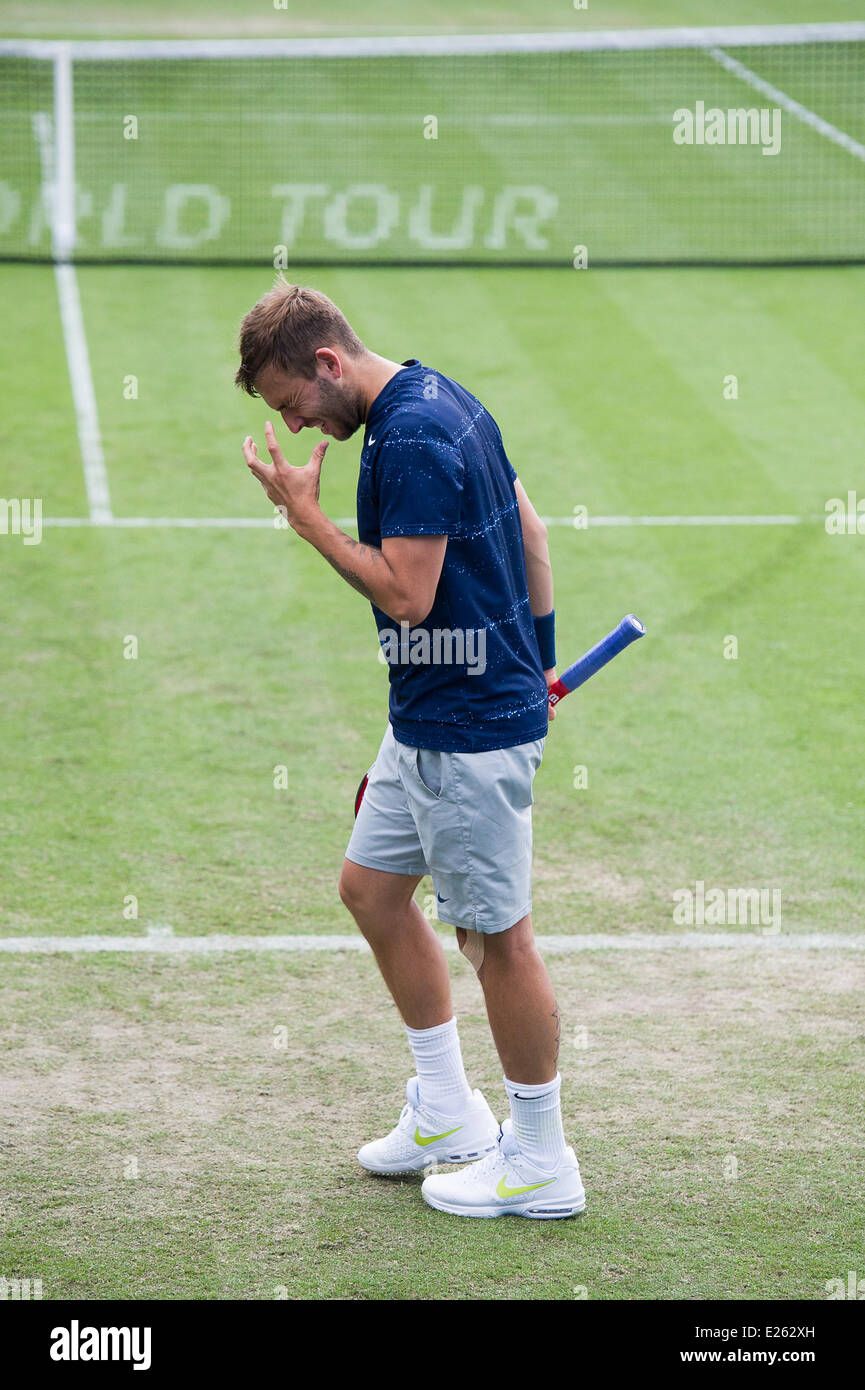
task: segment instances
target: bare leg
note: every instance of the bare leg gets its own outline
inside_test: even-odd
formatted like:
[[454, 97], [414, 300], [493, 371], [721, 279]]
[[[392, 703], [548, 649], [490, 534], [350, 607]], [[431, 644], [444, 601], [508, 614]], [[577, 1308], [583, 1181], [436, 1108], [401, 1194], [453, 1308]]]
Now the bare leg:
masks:
[[[534, 1085], [552, 1081], [557, 1073], [560, 1033], [559, 1011], [547, 970], [535, 946], [531, 916], [527, 915], [507, 931], [484, 935], [484, 960], [478, 973], [484, 993], [490, 1026], [506, 1078], [527, 1085]], [[457, 929], [458, 940], [464, 943], [465, 933]]]
[[447, 1022], [453, 1017], [449, 974], [444, 950], [435, 932], [412, 896], [422, 876], [399, 875], [363, 867], [346, 858], [339, 883], [340, 897], [374, 952], [378, 966], [405, 1024], [412, 1029], [428, 1029]]

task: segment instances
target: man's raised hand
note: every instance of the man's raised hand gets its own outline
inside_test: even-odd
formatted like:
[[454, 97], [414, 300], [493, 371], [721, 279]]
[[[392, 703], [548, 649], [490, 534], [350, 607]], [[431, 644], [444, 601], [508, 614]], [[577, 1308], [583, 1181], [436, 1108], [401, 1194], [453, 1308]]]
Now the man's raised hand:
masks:
[[272, 424], [268, 421], [265, 427], [266, 440], [272, 463], [266, 464], [258, 456], [257, 446], [250, 435], [243, 441], [243, 454], [249, 469], [259, 481], [269, 499], [280, 509], [290, 525], [296, 529], [318, 511], [320, 475], [328, 441], [321, 441], [314, 449], [308, 463], [302, 466], [292, 466], [286, 461], [277, 442]]

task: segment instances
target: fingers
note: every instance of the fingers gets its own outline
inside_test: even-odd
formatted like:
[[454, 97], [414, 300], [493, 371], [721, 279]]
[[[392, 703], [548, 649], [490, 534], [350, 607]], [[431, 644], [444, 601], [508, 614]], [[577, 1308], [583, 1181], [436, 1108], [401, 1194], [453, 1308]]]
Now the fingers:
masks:
[[[287, 467], [286, 461], [276, 440], [275, 432], [272, 424], [269, 420], [265, 425], [265, 431], [267, 447], [274, 465], [278, 467]], [[269, 471], [269, 466], [260, 460], [255, 442], [250, 435], [243, 442], [243, 452], [245, 460], [254, 472], [258, 469]], [[310, 457], [309, 463], [316, 466], [320, 469], [330, 441], [324, 440], [316, 445]]]
[[258, 456], [257, 447], [251, 436], [247, 436], [243, 443], [243, 452], [244, 458], [248, 466], [255, 476], [261, 478], [260, 470], [262, 466]]
[[267, 421], [265, 425], [265, 431], [267, 447], [274, 464], [278, 466], [285, 464], [285, 460], [276, 439], [274, 428], [271, 422]]
[[271, 467], [262, 463], [258, 456], [257, 447], [251, 436], [247, 436], [243, 443], [243, 455], [251, 473], [265, 486], [267, 474], [273, 473]]
[[[269, 498], [275, 502], [282, 501], [286, 488], [291, 488], [290, 480], [295, 474], [302, 475], [304, 468], [290, 468], [277, 443], [272, 423], [268, 421], [265, 426], [267, 446], [272, 461], [272, 465], [260, 459], [255, 441], [250, 435], [244, 439], [242, 449], [248, 468], [262, 485]], [[329, 441], [324, 440], [315, 446], [309, 461], [316, 494], [318, 490], [318, 478]]]

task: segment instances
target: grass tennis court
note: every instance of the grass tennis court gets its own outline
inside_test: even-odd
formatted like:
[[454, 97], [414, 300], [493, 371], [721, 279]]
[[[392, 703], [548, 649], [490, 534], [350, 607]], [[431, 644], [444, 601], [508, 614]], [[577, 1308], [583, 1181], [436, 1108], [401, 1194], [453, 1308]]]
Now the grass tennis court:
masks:
[[[290, 277], [328, 293], [372, 349], [398, 361], [415, 357], [461, 382], [493, 412], [521, 481], [550, 529], [560, 670], [630, 610], [645, 622], [648, 636], [559, 710], [534, 789], [534, 918], [561, 1006], [564, 1121], [588, 1190], [588, 1212], [575, 1221], [459, 1221], [425, 1206], [418, 1178], [375, 1179], [356, 1163], [357, 1148], [395, 1123], [412, 1063], [399, 1016], [369, 954], [342, 946], [356, 929], [335, 892], [358, 782], [373, 760], [387, 721], [387, 677], [368, 604], [274, 516], [240, 454], [245, 434], [262, 442], [268, 410], [233, 387], [238, 322], [273, 281], [271, 226], [262, 229], [259, 266], [80, 265], [75, 269], [110, 503], [107, 524], [93, 524], [93, 448], [83, 461], [60, 312], [64, 281], [49, 264], [0, 264], [2, 304], [0, 737], [6, 754], [0, 788], [0, 1277], [40, 1281], [44, 1300], [825, 1300], [831, 1281], [863, 1276], [864, 771], [856, 734], [865, 693], [865, 656], [855, 602], [865, 581], [865, 538], [826, 530], [826, 502], [863, 494], [865, 266], [611, 269], [408, 266], [305, 264]], [[438, 5], [435, 17], [380, 0], [363, 12], [339, 0], [322, 17], [298, 6], [243, 16], [249, 37], [809, 22], [813, 0], [717, 6], [662, 0], [648, 19], [625, 0], [582, 14], [534, 0]], [[777, 204], [749, 181], [770, 159], [716, 167], [718, 199], [742, 233], [758, 238], [776, 208], [775, 231], [820, 255], [822, 177], [828, 170], [860, 242], [863, 161], [809, 126], [796, 127], [794, 198]], [[229, 4], [40, 5], [0, 3], [0, 37], [233, 37], [238, 7]], [[140, 234], [152, 250], [160, 213], [111, 191], [134, 181], [84, 97], [129, 103], [122, 72], [93, 67], [80, 81], [79, 170], [95, 201], [80, 210], [81, 239]], [[35, 214], [46, 177], [53, 95], [48, 70], [4, 99], [0, 171], [24, 201], [0, 198], [0, 236], [26, 234], [50, 255], [50, 227]], [[654, 162], [651, 128], [623, 160], [612, 120], [586, 134], [579, 167], [615, 197], [677, 252], [688, 201], [668, 202], [675, 164]], [[469, 110], [462, 145], [429, 151], [440, 189], [486, 178], [483, 211], [511, 175], [550, 183], [531, 125], [473, 129]], [[270, 157], [227, 171], [200, 118], [178, 131], [171, 163], [153, 159], [151, 189], [183, 180], [257, 188], [263, 218], [272, 210]], [[456, 951], [448, 956], [467, 1072], [502, 1118], [506, 1099], [475, 973]], [[854, 86], [803, 85], [801, 58], [781, 53], [767, 75], [855, 140], [865, 138]], [[399, 160], [371, 117], [399, 111], [399, 93], [366, 93], [368, 176], [403, 194], [417, 171]], [[598, 90], [569, 96], [557, 119], [646, 115], [641, 85], [610, 81], [601, 56]], [[353, 528], [358, 436], [326, 453], [321, 501], [327, 515]], [[682, 924], [675, 904], [699, 886], [759, 900], [760, 916]], [[186, 84], [142, 79], [133, 104], [147, 117], [188, 99]], [[213, 950], [213, 936], [314, 939], [319, 950]], [[40, 499], [42, 535], [29, 544], [8, 502]], [[278, 427], [288, 461], [305, 463], [319, 434]], [[699, 99], [704, 71], [731, 102], [740, 88], [709, 58], [685, 95]], [[530, 117], [537, 93], [514, 70], [502, 96]], [[323, 179], [335, 189], [360, 174], [335, 148]], [[43, 950], [42, 938], [97, 938], [99, 950]], [[660, 109], [679, 99], [676, 68], [654, 93]], [[576, 197], [557, 227], [568, 263]], [[858, 6], [842, 0], [821, 21], [858, 20]], [[345, 127], [344, 84], [336, 81], [327, 103]], [[222, 117], [243, 103], [225, 72]], [[455, 226], [460, 200], [440, 205], [441, 227]], [[436, 100], [417, 66], [416, 101]], [[432, 912], [429, 878], [416, 896]]]
[[[666, 958], [608, 953], [550, 960], [566, 1022], [562, 1060], [567, 1129], [577, 1140], [591, 1207], [577, 1222], [441, 1221], [421, 1200], [419, 1178], [374, 1180], [355, 1162], [354, 1146], [393, 1123], [406, 1068], [405, 1044], [370, 957], [254, 956], [184, 961], [24, 956], [4, 970], [6, 1031], [15, 1048], [5, 1084], [15, 1122], [6, 1164], [4, 1268], [42, 1274], [44, 1298], [290, 1299], [822, 1299], [826, 1280], [860, 1267], [861, 991], [843, 957], [818, 957], [677, 956], [675, 971]], [[472, 1079], [493, 1097], [502, 1086], [475, 980], [460, 957], [455, 1000]], [[575, 1024], [587, 1029], [588, 1048], [574, 1048]], [[273, 1048], [277, 1027], [286, 1028], [284, 1050]]]
[[[55, 1297], [254, 1297], [431, 1297], [464, 1288], [474, 1297], [607, 1298], [822, 1297], [825, 1280], [856, 1266], [857, 1168], [861, 1163], [862, 966], [854, 951], [741, 953], [596, 953], [549, 958], [565, 1016], [563, 1062], [569, 1129], [583, 1150], [593, 1198], [588, 1217], [564, 1231], [439, 1224], [409, 1183], [374, 1182], [353, 1163], [356, 1146], [397, 1111], [407, 1064], [397, 1018], [368, 957], [3, 957], [7, 1096], [4, 1267], [38, 1272]], [[594, 516], [793, 514], [818, 520], [779, 526], [551, 527], [562, 651], [579, 651], [629, 607], [643, 616], [651, 637], [560, 711], [536, 787], [536, 922], [539, 933], [674, 933], [672, 893], [697, 882], [780, 889], [782, 933], [861, 933], [862, 773], [850, 735], [863, 694], [862, 646], [851, 632], [851, 601], [864, 577], [859, 537], [826, 535], [823, 503], [854, 485], [865, 403], [854, 349], [863, 270], [700, 272], [391, 271], [323, 269], [307, 278], [334, 297], [380, 351], [430, 362], [469, 385], [498, 417], [510, 456], [541, 513], [566, 519], [581, 504]], [[357, 779], [373, 759], [385, 721], [386, 679], [366, 605], [289, 531], [45, 526], [40, 546], [3, 536], [8, 602], [4, 627], [3, 934], [137, 934], [167, 923], [179, 934], [349, 933], [351, 925], [334, 892]], [[267, 518], [240, 456], [239, 441], [266, 413], [231, 387], [236, 320], [270, 280], [254, 270], [81, 269], [79, 277], [115, 517]], [[5, 268], [0, 275], [10, 314], [3, 370], [16, 384], [7, 413], [4, 492], [14, 496], [23, 472], [50, 519], [88, 514], [50, 268]], [[453, 958], [459, 1014], [479, 1086], [501, 1087], [478, 988], [464, 961]], [[352, 516], [355, 455], [351, 442], [328, 451], [322, 497], [330, 516]], [[738, 375], [739, 399], [723, 399], [723, 377]], [[274, 789], [276, 765], [290, 767], [290, 789]], [[138, 377], [138, 400], [123, 398], [127, 375]], [[738, 637], [738, 660], [723, 657], [727, 636]], [[127, 637], [138, 637], [138, 659], [123, 659]], [[307, 457], [302, 435], [288, 457]]]

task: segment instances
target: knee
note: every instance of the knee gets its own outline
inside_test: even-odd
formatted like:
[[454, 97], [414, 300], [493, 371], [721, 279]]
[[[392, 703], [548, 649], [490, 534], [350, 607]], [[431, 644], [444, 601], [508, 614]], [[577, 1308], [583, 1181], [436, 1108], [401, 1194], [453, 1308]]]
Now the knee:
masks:
[[524, 918], [514, 926], [498, 933], [490, 934], [486, 942], [486, 956], [507, 967], [523, 968], [528, 961], [540, 958], [535, 941], [530, 918]]
[[353, 916], [363, 911], [366, 896], [361, 878], [356, 871], [356, 867], [349, 861], [345, 861], [338, 883], [338, 890], [341, 901]]
[[387, 872], [371, 869], [345, 859], [338, 884], [339, 897], [366, 936], [372, 931], [378, 932], [380, 928], [391, 929], [396, 921], [404, 923], [405, 915], [411, 911], [413, 893], [421, 877], [397, 876]]
[[338, 890], [342, 903], [359, 924], [380, 916], [387, 906], [387, 901], [382, 901], [381, 887], [375, 872], [345, 859], [338, 884]]

